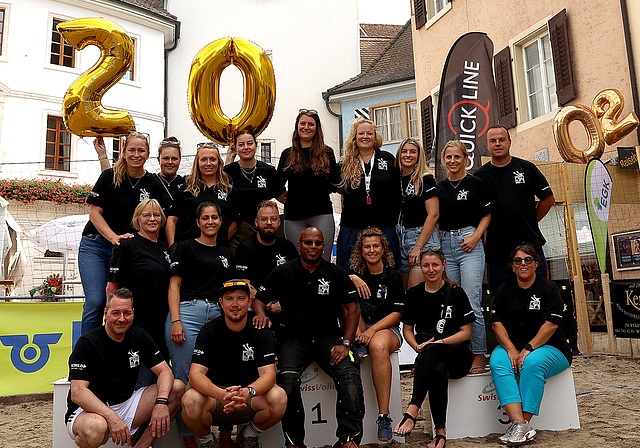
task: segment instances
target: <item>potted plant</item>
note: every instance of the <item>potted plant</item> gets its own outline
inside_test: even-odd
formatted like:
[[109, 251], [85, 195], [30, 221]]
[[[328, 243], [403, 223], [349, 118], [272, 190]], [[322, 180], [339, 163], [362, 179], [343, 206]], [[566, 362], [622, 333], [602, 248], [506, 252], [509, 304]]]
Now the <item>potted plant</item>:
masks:
[[43, 302], [56, 302], [59, 300], [54, 296], [62, 294], [62, 277], [58, 274], [50, 274], [44, 281], [42, 285], [35, 287], [29, 291], [31, 297], [34, 297], [35, 293], [39, 291]]

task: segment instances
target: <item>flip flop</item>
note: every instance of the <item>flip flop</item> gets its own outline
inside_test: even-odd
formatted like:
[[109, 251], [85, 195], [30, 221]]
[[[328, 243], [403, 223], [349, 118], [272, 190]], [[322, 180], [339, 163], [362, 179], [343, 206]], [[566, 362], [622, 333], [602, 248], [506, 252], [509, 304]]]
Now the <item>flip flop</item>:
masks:
[[444, 442], [444, 446], [443, 444], [442, 448], [445, 448], [447, 440], [445, 436], [439, 434], [438, 436], [437, 434], [433, 440], [434, 442], [435, 440], [435, 445], [437, 448], [439, 441], [442, 439]]
[[412, 429], [406, 433], [400, 433], [394, 430], [394, 434], [405, 437], [409, 435], [413, 430], [415, 428], [416, 422], [416, 418], [407, 413], [404, 413], [402, 418], [398, 426], [398, 427], [402, 427], [407, 420], [412, 420], [414, 425]]

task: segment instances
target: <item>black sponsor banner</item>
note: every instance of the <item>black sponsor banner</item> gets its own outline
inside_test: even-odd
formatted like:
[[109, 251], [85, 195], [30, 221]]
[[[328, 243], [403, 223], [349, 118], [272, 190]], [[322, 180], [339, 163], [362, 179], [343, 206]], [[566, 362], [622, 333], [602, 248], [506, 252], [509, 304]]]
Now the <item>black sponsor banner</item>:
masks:
[[439, 181], [447, 176], [441, 160], [442, 147], [450, 140], [461, 140], [466, 146], [470, 155], [468, 170], [472, 172], [481, 166], [481, 156], [489, 155], [485, 145], [487, 128], [498, 121], [496, 92], [492, 66], [494, 46], [491, 40], [485, 33], [471, 32], [460, 37], [452, 47], [446, 60], [440, 84], [436, 130], [436, 176]]
[[637, 169], [639, 168], [636, 150], [634, 147], [618, 147], [617, 149], [618, 151], [619, 165], [621, 169]]
[[633, 338], [640, 338], [640, 281], [611, 281], [610, 288], [612, 300], [614, 333], [616, 337]]

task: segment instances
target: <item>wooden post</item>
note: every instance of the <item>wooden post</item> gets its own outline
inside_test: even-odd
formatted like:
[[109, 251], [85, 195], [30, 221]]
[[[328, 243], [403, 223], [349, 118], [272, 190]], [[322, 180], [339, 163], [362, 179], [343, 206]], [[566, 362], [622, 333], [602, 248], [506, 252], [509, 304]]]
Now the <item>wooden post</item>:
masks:
[[614, 334], [613, 325], [612, 310], [611, 297], [609, 283], [609, 274], [603, 273], [601, 276], [601, 281], [604, 299], [604, 303], [606, 319], [607, 330], [609, 343], [609, 347], [611, 354], [616, 355], [618, 354], [617, 346], [617, 342]]
[[584, 286], [577, 238], [576, 227], [568, 174], [565, 162], [560, 165], [566, 205], [565, 224], [568, 238], [567, 239], [569, 247], [568, 253], [573, 273], [576, 308], [577, 312], [579, 349], [588, 355], [593, 355], [593, 351], [592, 346]]

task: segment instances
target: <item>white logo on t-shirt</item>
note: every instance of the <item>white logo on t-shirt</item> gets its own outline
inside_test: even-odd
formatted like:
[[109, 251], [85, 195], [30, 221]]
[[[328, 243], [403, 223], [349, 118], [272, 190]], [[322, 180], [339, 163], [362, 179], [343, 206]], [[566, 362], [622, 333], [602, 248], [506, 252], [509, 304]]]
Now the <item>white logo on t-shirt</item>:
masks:
[[150, 198], [150, 194], [145, 188], [141, 188], [140, 191], [139, 201], [142, 202], [142, 201]]
[[409, 182], [406, 189], [406, 196], [410, 196], [415, 194], [415, 187], [412, 182]]
[[514, 176], [515, 184], [524, 184], [525, 182], [525, 178], [524, 173], [518, 172], [519, 171], [515, 171], [513, 172]]
[[318, 292], [319, 295], [329, 295], [329, 291], [330, 283], [322, 278], [323, 279], [319, 279]]
[[279, 254], [276, 254], [276, 266], [278, 266], [282, 265], [286, 263], [286, 259], [283, 255]]
[[217, 195], [218, 199], [221, 200], [226, 200], [227, 198], [227, 193], [221, 190], [218, 190]]
[[267, 188], [267, 183], [266, 178], [265, 178], [261, 176], [257, 176], [257, 187], [260, 188]]
[[448, 305], [446, 309], [445, 315], [445, 319], [451, 319], [452, 317], [452, 306], [450, 305]]
[[463, 189], [458, 192], [457, 201], [467, 200], [467, 198], [469, 191]]
[[171, 261], [170, 256], [166, 251], [163, 251], [164, 256], [168, 263], [171, 265]]
[[388, 165], [386, 160], [380, 159], [378, 161], [378, 169], [381, 170], [386, 170], [388, 169]]
[[249, 361], [253, 361], [254, 359], [254, 349], [248, 345], [250, 344], [246, 342], [243, 346], [242, 361], [246, 362]]
[[540, 300], [540, 298], [539, 298], [534, 295], [532, 295], [531, 300], [529, 305], [529, 309], [532, 310], [540, 310], [541, 305]]
[[139, 353], [140, 352], [136, 351], [129, 350], [128, 355], [129, 353], [129, 358], [130, 368], [134, 368], [140, 365]]
[[224, 268], [228, 269], [229, 267], [229, 263], [227, 258], [221, 255], [219, 257], [224, 267]]
[[379, 288], [377, 292], [377, 298], [380, 299], [386, 299], [387, 295], [387, 286], [385, 285], [379, 285]]

